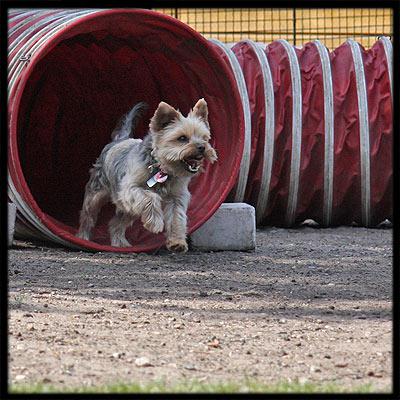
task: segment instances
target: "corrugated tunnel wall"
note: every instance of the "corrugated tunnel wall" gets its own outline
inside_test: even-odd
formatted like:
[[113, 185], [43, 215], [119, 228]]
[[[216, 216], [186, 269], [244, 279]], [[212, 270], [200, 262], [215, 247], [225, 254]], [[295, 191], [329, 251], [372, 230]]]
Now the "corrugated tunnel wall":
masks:
[[292, 226], [311, 218], [323, 226], [356, 224], [364, 226], [375, 226], [385, 220], [392, 218], [392, 76], [392, 46], [389, 38], [383, 37], [367, 50], [353, 40], [349, 40], [331, 52], [318, 40], [299, 47], [291, 46], [286, 40], [277, 40], [267, 45], [247, 40], [229, 45], [210, 39], [235, 73], [238, 89], [241, 93], [246, 125], [245, 148], [234, 201], [245, 201], [255, 206], [259, 225]]

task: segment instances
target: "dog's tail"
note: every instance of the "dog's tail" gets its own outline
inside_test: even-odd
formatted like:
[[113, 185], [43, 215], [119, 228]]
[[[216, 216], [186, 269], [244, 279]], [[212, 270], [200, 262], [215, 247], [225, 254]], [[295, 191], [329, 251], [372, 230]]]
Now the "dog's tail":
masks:
[[115, 141], [125, 139], [132, 137], [139, 118], [148, 107], [148, 105], [144, 102], [140, 102], [134, 106], [131, 110], [120, 119], [117, 124], [111, 135], [112, 140]]

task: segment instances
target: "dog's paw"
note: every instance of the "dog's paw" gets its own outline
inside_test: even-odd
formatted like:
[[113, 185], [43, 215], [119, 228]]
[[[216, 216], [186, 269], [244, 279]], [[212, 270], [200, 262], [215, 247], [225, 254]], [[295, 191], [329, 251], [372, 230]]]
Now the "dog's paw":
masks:
[[144, 228], [145, 228], [151, 232], [157, 234], [157, 233], [161, 233], [164, 229], [164, 222], [162, 218], [158, 218], [150, 221], [147, 221], [143, 222], [143, 224]]
[[132, 247], [132, 245], [128, 240], [124, 239], [116, 238], [118, 239], [113, 238], [111, 241], [111, 246], [116, 247]]
[[187, 252], [188, 250], [188, 246], [186, 241], [184, 240], [177, 240], [173, 241], [167, 241], [166, 245], [167, 249], [173, 252]]
[[88, 232], [82, 231], [78, 231], [75, 236], [78, 238], [85, 240], [90, 240], [90, 234]]

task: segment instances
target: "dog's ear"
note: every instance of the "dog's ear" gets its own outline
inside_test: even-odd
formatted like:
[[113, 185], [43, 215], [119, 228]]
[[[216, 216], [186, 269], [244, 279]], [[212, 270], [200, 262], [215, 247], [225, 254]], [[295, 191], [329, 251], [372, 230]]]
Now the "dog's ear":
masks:
[[192, 115], [197, 117], [204, 121], [208, 128], [209, 128], [208, 117], [208, 107], [206, 102], [204, 98], [203, 98], [199, 100], [198, 100], [193, 109], [191, 113]]
[[152, 132], [160, 132], [174, 120], [179, 118], [181, 114], [171, 106], [164, 102], [160, 102], [153, 116], [150, 121], [149, 127]]
[[218, 158], [218, 156], [214, 148], [207, 144], [206, 146], [205, 157], [211, 162], [209, 163], [214, 163]]

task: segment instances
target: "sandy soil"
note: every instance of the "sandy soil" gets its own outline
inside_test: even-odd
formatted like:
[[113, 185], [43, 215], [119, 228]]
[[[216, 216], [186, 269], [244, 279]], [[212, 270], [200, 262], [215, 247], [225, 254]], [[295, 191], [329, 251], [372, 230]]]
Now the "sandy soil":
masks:
[[370, 384], [378, 391], [391, 391], [392, 359], [391, 277], [392, 267], [392, 230], [343, 227], [332, 229], [307, 229], [269, 229], [257, 230], [257, 249], [253, 252], [228, 252], [173, 254], [163, 252], [151, 255], [139, 254], [127, 255], [77, 252], [55, 247], [43, 247], [20, 241], [9, 252], [10, 382], [20, 384], [47, 383], [60, 389], [123, 382], [146, 382], [162, 379], [171, 384], [186, 379], [196, 379], [202, 382], [238, 381], [247, 377], [270, 384], [287, 380], [320, 383], [334, 383], [348, 389], [364, 384]]

